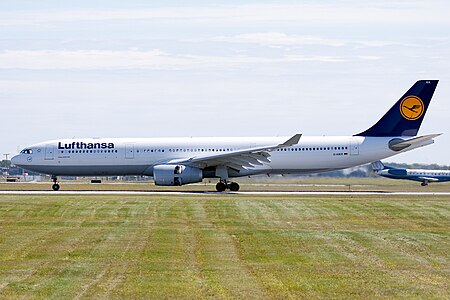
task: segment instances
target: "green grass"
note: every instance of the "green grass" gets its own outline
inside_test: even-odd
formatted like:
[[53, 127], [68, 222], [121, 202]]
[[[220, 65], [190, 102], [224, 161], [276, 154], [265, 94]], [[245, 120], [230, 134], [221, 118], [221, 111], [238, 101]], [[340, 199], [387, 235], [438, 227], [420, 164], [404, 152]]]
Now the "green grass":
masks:
[[186, 195], [124, 196], [0, 195], [0, 298], [243, 298], [247, 299], [334, 298], [450, 298], [450, 196], [296, 196]]

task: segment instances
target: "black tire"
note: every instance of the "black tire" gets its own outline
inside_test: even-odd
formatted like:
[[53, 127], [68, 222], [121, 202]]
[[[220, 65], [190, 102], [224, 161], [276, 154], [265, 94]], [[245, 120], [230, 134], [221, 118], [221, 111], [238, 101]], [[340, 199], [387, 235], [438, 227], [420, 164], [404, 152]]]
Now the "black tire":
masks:
[[235, 182], [231, 182], [229, 185], [230, 191], [236, 192], [239, 191], [240, 186], [239, 185], [239, 184]]
[[56, 183], [52, 185], [52, 189], [55, 191], [58, 191], [60, 189], [60, 185]]
[[216, 185], [216, 189], [218, 192], [222, 192], [226, 190], [226, 184], [223, 182], [218, 182]]

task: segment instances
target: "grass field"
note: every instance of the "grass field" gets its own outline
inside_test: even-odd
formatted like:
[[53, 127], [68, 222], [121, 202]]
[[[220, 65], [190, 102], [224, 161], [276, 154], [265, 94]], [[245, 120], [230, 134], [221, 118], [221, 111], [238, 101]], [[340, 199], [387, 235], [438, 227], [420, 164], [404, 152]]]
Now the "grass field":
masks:
[[98, 196], [76, 195], [0, 195], [0, 298], [242, 298], [246, 299], [335, 298], [450, 298], [450, 196], [401, 196], [397, 195], [343, 196], [161, 195], [132, 196], [110, 195]]

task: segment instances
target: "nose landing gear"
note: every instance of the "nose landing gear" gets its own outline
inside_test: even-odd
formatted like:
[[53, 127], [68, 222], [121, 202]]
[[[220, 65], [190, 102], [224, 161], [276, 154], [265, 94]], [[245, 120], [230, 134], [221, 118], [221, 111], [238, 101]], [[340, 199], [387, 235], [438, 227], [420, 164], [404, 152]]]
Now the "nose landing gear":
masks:
[[52, 186], [52, 188], [54, 191], [58, 191], [60, 188], [60, 186], [57, 181], [57, 177], [56, 176], [52, 176], [51, 178], [54, 183]]

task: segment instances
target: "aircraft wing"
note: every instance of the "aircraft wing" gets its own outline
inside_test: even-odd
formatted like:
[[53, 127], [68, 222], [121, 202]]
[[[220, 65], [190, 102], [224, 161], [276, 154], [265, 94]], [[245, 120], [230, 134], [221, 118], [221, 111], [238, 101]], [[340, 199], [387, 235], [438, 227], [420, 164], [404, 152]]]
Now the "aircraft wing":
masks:
[[418, 177], [419, 179], [423, 181], [434, 182], [438, 182], [439, 180], [439, 179], [432, 177]]
[[254, 168], [254, 167], [263, 165], [265, 163], [270, 163], [270, 152], [280, 148], [289, 147], [298, 144], [302, 134], [296, 134], [283, 143], [276, 145], [270, 145], [252, 148], [242, 149], [225, 153], [219, 153], [211, 155], [195, 156], [185, 159], [176, 159], [165, 162], [168, 164], [182, 164], [200, 168], [219, 166], [226, 166], [236, 170], [237, 171]]

